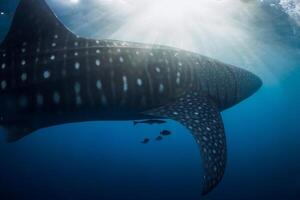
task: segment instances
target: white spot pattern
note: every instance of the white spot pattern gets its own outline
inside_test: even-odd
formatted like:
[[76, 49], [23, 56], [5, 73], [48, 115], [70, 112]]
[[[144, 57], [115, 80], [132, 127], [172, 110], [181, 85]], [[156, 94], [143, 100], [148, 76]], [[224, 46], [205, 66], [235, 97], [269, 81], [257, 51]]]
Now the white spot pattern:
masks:
[[143, 82], [142, 79], [138, 78], [137, 80], [137, 84], [138, 86], [142, 86]]
[[24, 83], [27, 79], [27, 73], [22, 73], [21, 78], [21, 79]]
[[100, 66], [101, 64], [100, 60], [98, 59], [97, 58], [95, 62], [96, 66]]
[[51, 74], [50, 71], [46, 70], [47, 71], [44, 71], [43, 75], [44, 79], [46, 79], [50, 78]]
[[165, 85], [161, 84], [159, 86], [159, 92], [162, 93], [164, 92], [164, 86]]
[[126, 92], [128, 91], [128, 81], [126, 76], [123, 76], [123, 91]]
[[101, 80], [97, 80], [96, 82], [96, 86], [98, 90], [101, 90], [102, 88], [102, 84]]
[[81, 90], [81, 84], [78, 82], [77, 81], [74, 85], [74, 90], [76, 94], [79, 94]]
[[1, 81], [1, 86], [2, 90], [5, 90], [7, 86], [7, 82], [4, 80]]
[[78, 70], [80, 69], [80, 63], [79, 62], [75, 62], [74, 67], [77, 71]]

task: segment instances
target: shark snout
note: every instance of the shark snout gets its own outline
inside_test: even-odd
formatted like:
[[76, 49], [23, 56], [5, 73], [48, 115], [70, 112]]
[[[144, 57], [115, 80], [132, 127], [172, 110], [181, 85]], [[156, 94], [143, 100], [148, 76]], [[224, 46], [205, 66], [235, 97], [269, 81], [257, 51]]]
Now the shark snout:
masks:
[[235, 68], [234, 71], [234, 72], [236, 79], [236, 98], [237, 102], [239, 102], [249, 97], [259, 90], [263, 83], [261, 79], [256, 75], [251, 72], [244, 69], [239, 68]]

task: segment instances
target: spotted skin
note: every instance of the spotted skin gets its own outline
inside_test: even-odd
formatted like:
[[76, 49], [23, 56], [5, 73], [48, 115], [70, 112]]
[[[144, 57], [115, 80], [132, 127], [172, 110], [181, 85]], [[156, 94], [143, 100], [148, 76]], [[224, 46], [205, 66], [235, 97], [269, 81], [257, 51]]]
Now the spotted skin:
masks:
[[236, 104], [253, 94], [262, 84], [259, 78], [249, 72], [191, 52], [165, 46], [110, 40], [97, 40], [85, 38], [75, 35], [62, 24], [48, 6], [44, 0], [21, 0], [18, 7], [9, 32], [5, 39], [0, 46], [0, 123], [8, 131], [8, 141], [16, 141], [36, 130], [47, 127], [60, 124], [96, 120], [133, 120], [165, 117], [176, 120], [188, 128], [198, 143], [203, 158], [205, 172], [203, 194], [210, 192], [220, 181], [224, 173], [226, 161], [226, 144], [224, 130], [220, 112]]
[[204, 195], [211, 191], [219, 182], [221, 180], [225, 170], [226, 162], [226, 141], [223, 124], [217, 105], [213, 102], [208, 100], [208, 98], [197, 92], [190, 92], [175, 102], [147, 112], [147, 114], [155, 116], [161, 116], [175, 120], [179, 122], [183, 125], [188, 128], [193, 135], [198, 145], [199, 145], [203, 160], [205, 171], [203, 193]]

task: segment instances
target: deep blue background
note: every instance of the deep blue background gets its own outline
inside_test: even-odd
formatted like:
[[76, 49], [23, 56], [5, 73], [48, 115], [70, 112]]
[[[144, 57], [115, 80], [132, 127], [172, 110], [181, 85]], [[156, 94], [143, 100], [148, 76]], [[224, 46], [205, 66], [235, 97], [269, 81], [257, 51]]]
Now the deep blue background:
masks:
[[[149, 126], [145, 125], [133, 126], [132, 122], [96, 122], [67, 125], [40, 130], [16, 143], [10, 144], [6, 143], [4, 134], [0, 133], [0, 199], [9, 200], [45, 200], [62, 199], [66, 200], [89, 199], [158, 199], [207, 199], [211, 200], [224, 199], [296, 199], [300, 199], [300, 158], [299, 154], [300, 142], [300, 123], [299, 119], [300, 105], [300, 60], [296, 55], [294, 60], [289, 60], [287, 64], [294, 69], [280, 79], [278, 84], [266, 84], [260, 91], [250, 98], [236, 106], [222, 113], [226, 130], [228, 145], [228, 164], [224, 178], [218, 187], [206, 197], [200, 197], [202, 173], [201, 159], [198, 148], [192, 137], [184, 127], [173, 121], [169, 121], [166, 125], [156, 126]], [[139, 144], [144, 137], [155, 138], [162, 129], [168, 129], [172, 131], [172, 135], [160, 142], [152, 142], [147, 145]], [[2, 38], [8, 29], [11, 18], [3, 15], [0, 19], [1, 34]], [[0, 1], [1, 8], [11, 11], [15, 9], [16, 1]], [[294, 51], [299, 51], [298, 43], [289, 41]], [[284, 40], [286, 32], [280, 32], [276, 33]], [[275, 59], [270, 56], [269, 60]]]

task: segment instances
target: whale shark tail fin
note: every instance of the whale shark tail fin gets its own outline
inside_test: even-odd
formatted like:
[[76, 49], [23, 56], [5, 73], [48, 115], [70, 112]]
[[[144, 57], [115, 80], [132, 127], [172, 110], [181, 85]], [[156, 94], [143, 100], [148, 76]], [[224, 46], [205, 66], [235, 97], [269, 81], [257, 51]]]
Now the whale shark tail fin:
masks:
[[227, 157], [226, 152], [226, 141], [223, 123], [218, 107], [212, 100], [195, 92], [191, 92], [171, 104], [146, 112], [145, 114], [157, 117], [166, 117], [177, 121], [188, 128], [194, 137], [199, 147], [201, 153], [204, 166], [203, 189], [201, 194], [205, 195], [215, 188], [221, 180], [225, 171], [226, 161]]
[[[77, 37], [71, 31], [66, 28], [63, 24], [56, 16], [44, 0], [21, 0], [17, 8], [9, 31], [1, 46], [7, 48], [14, 48], [24, 46], [28, 44], [34, 45], [38, 43], [46, 47], [49, 43], [52, 44], [58, 44], [57, 40], [66, 41], [66, 38], [72, 38]], [[51, 42], [56, 40], [56, 43]]]

